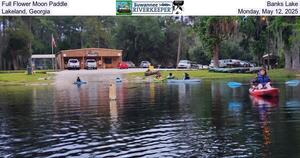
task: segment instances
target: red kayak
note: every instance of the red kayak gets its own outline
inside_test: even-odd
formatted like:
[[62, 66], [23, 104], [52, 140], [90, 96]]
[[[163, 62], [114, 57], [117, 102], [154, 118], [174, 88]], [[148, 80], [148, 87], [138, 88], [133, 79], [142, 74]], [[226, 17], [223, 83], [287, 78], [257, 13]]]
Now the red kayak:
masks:
[[277, 97], [279, 94], [279, 89], [277, 88], [261, 89], [256, 89], [250, 88], [249, 91], [250, 95], [254, 96], [269, 97]]

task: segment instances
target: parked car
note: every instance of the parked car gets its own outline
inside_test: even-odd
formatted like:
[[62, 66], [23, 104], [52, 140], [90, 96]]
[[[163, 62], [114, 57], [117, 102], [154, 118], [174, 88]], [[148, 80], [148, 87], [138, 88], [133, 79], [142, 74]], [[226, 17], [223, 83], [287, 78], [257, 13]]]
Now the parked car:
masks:
[[127, 61], [125, 62], [128, 66], [128, 68], [135, 68], [136, 67], [134, 63], [131, 61]]
[[70, 69], [80, 69], [80, 63], [78, 59], [69, 59], [67, 64], [67, 68]]
[[166, 68], [171, 69], [172, 68], [176, 68], [176, 64], [172, 64], [170, 63], [166, 65]]
[[121, 62], [118, 67], [120, 68], [118, 69], [128, 69], [129, 67], [127, 63], [125, 62]]
[[191, 61], [187, 60], [180, 60], [177, 67], [179, 68], [190, 69], [192, 66]]
[[85, 64], [85, 68], [88, 69], [97, 69], [97, 63], [95, 59], [86, 59]]
[[200, 69], [208, 69], [210, 67], [207, 65], [197, 64], [199, 70]]
[[162, 69], [166, 69], [169, 68], [167, 69], [176, 68], [176, 65], [172, 64], [169, 63], [169, 64], [162, 63], [164, 64], [159, 64], [155, 66], [157, 68]]
[[152, 64], [148, 61], [143, 61], [140, 63], [140, 67], [143, 68], [147, 68]]
[[207, 65], [202, 65], [202, 69], [208, 69], [210, 67]]
[[240, 66], [243, 67], [251, 67], [251, 63], [246, 61], [240, 61]]
[[196, 63], [191, 63], [191, 68], [194, 69], [200, 69], [200, 65]]

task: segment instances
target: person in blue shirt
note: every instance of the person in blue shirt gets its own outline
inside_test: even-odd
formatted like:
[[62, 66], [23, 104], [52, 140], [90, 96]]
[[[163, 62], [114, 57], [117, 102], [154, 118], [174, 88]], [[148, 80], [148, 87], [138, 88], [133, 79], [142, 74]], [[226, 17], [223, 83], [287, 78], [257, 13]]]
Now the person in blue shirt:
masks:
[[256, 84], [255, 88], [258, 89], [266, 89], [271, 88], [271, 81], [268, 75], [267, 76], [267, 72], [265, 68], [261, 68], [259, 72], [258, 71], [257, 76], [252, 82], [255, 86]]

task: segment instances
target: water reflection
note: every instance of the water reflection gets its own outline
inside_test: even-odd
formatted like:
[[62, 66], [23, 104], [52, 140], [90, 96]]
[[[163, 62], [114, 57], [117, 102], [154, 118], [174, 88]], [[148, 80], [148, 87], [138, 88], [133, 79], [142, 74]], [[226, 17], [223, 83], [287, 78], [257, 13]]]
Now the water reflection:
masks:
[[135, 84], [127, 83], [117, 84], [117, 100], [111, 102], [108, 98], [108, 82], [91, 82], [79, 88], [71, 83], [58, 84], [52, 87], [5, 87], [0, 89], [0, 156], [25, 157], [67, 157], [159, 157], [221, 157], [225, 156], [242, 157], [258, 157], [288, 154], [292, 156], [299, 155], [300, 139], [299, 135], [300, 121], [299, 89], [282, 86], [280, 88], [281, 94], [278, 100], [263, 100], [249, 97], [247, 85], [236, 89], [229, 89], [223, 81], [204, 81], [200, 84], [180, 84], [146, 83]]
[[300, 106], [300, 101], [296, 100], [290, 100], [286, 102], [286, 107], [291, 109], [292, 108], [298, 108], [299, 110]]
[[[189, 100], [191, 96], [191, 88], [190, 86], [192, 85], [188, 84], [179, 84], [177, 85], [178, 87], [178, 100], [180, 105], [189, 104]], [[176, 86], [174, 83], [173, 86]]]
[[117, 101], [115, 100], [110, 100], [109, 104], [110, 106], [109, 105], [110, 109], [110, 117], [111, 123], [110, 121], [111, 127], [111, 132], [113, 132], [117, 130], [118, 128], [118, 112]]
[[237, 101], [233, 101], [229, 102], [228, 106], [228, 110], [233, 112], [238, 113], [242, 110], [242, 103], [241, 103]]
[[[214, 82], [214, 84], [211, 84], [211, 88], [212, 106], [212, 124], [216, 127], [217, 131], [222, 130], [223, 126], [224, 126], [224, 122], [222, 117], [223, 115], [224, 110], [222, 109], [225, 108], [220, 105], [224, 105], [222, 103], [222, 97], [226, 90], [224, 83], [220, 82]], [[223, 139], [222, 137], [221, 139]]]
[[279, 102], [279, 98], [277, 97], [264, 97], [254, 96], [250, 96], [251, 101], [253, 105], [253, 106], [262, 107], [277, 107]]
[[284, 90], [285, 90], [285, 98], [287, 98], [286, 101], [287, 99], [286, 103], [286, 107], [290, 109], [297, 108], [295, 109], [300, 108], [300, 96], [299, 98], [300, 88], [298, 87], [291, 87], [287, 86]]
[[270, 121], [272, 120], [269, 118], [271, 114], [271, 110], [274, 108], [278, 107], [278, 103], [279, 103], [278, 97], [266, 97], [250, 96], [252, 103], [253, 106], [258, 113], [259, 115], [259, 119], [260, 127], [262, 131], [263, 139], [263, 144], [262, 148], [263, 152], [263, 157], [270, 157], [270, 144], [272, 143], [271, 136]]

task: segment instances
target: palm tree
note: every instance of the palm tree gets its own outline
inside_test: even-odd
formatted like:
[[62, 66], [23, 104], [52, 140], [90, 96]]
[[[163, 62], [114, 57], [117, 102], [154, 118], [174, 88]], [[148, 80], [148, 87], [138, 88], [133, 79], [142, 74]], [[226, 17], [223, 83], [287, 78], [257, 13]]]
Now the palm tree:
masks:
[[230, 37], [236, 33], [237, 29], [237, 25], [238, 23], [236, 17], [200, 17], [195, 25], [195, 29], [203, 43], [206, 49], [212, 53], [214, 64], [215, 67], [219, 67], [219, 59], [220, 45], [222, 41]]

